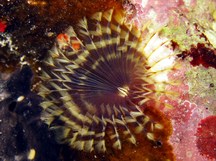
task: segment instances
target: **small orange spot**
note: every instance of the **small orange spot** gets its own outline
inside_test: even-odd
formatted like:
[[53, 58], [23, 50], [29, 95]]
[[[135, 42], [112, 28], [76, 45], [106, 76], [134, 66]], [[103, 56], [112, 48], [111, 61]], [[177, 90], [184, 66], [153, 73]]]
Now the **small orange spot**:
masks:
[[34, 0], [27, 0], [27, 2], [29, 5], [36, 6], [44, 6], [48, 4], [46, 3], [48, 2], [42, 1], [38, 0], [40, 1]]
[[69, 42], [69, 38], [68, 35], [62, 33], [58, 35], [57, 38], [58, 41]]
[[74, 50], [79, 50], [81, 47], [80, 43], [72, 43], [72, 46]]

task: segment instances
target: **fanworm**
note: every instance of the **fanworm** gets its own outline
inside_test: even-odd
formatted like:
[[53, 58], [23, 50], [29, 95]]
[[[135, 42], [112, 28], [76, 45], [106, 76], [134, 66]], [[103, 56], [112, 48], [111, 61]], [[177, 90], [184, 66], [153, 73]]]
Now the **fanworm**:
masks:
[[[93, 151], [100, 152], [106, 152], [109, 143], [114, 149], [122, 149], [122, 141], [127, 140], [133, 144], [137, 144], [136, 134], [143, 133], [143, 136], [150, 140], [155, 140], [154, 131], [163, 129], [163, 125], [153, 120], [143, 112], [141, 107], [152, 98], [154, 93], [159, 93], [164, 92], [163, 84], [166, 84], [167, 79], [164, 75], [173, 68], [174, 61], [175, 57], [173, 52], [169, 49], [170, 41], [164, 38], [159, 38], [159, 33], [151, 33], [144, 27], [138, 30], [135, 26], [125, 23], [124, 12], [118, 10], [112, 9], [104, 12], [97, 12], [89, 18], [82, 18], [77, 25], [68, 28], [65, 33], [59, 35], [53, 48], [43, 67], [41, 76], [42, 82], [39, 89], [39, 95], [45, 99], [41, 104], [44, 110], [42, 118], [56, 133], [57, 142], [66, 143], [75, 149], [89, 152]], [[152, 84], [161, 88], [151, 88]]]

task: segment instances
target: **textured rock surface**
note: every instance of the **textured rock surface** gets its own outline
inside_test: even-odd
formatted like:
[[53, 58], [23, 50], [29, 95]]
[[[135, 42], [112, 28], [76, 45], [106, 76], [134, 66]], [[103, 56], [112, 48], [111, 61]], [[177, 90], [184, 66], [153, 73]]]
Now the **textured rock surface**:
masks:
[[[152, 160], [164, 160], [163, 156], [171, 156], [169, 160], [202, 161], [211, 161], [215, 160], [215, 150], [204, 146], [212, 143], [214, 147], [216, 103], [215, 90], [216, 41], [216, 2], [213, 0], [208, 1], [202, 0], [125, 0], [112, 1], [106, 0], [85, 1], [79, 0], [69, 0], [65, 1], [59, 0], [11, 0], [4, 1], [0, 5], [0, 121], [0, 160], [18, 161], [31, 160], [39, 161], [43, 160], [64, 161], [75, 160], [79, 161], [100, 160], [108, 161], [131, 160], [146, 160], [149, 155]], [[169, 122], [165, 121], [169, 130], [165, 135], [169, 136], [173, 132], [169, 140], [170, 144], [163, 145], [163, 142], [155, 142], [155, 144], [151, 144], [141, 137], [138, 146], [135, 148], [126, 143], [122, 152], [117, 151], [107, 154], [93, 154], [78, 152], [64, 145], [60, 145], [56, 143], [52, 133], [48, 129], [46, 125], [40, 120], [41, 108], [39, 105], [41, 101], [34, 89], [38, 86], [38, 79], [35, 79], [39, 74], [41, 70], [40, 66], [44, 61], [58, 34], [63, 32], [69, 26], [76, 24], [77, 21], [84, 16], [89, 16], [93, 13], [106, 10], [113, 7], [125, 8], [127, 15], [128, 22], [136, 25], [138, 29], [146, 24], [148, 29], [153, 32], [159, 28], [164, 32], [160, 35], [172, 40], [172, 48], [179, 56], [176, 60], [177, 64], [176, 68], [169, 73], [169, 80], [173, 80], [173, 84], [166, 86], [167, 91], [173, 91], [171, 94], [157, 95], [157, 103], [153, 102], [145, 105], [146, 112], [152, 112], [153, 117], [164, 120], [165, 116], [172, 122], [172, 129]], [[151, 111], [152, 106], [157, 107], [160, 111]], [[157, 86], [158, 89], [165, 87]], [[162, 75], [160, 78], [166, 80]], [[157, 158], [160, 154], [161, 158]]]

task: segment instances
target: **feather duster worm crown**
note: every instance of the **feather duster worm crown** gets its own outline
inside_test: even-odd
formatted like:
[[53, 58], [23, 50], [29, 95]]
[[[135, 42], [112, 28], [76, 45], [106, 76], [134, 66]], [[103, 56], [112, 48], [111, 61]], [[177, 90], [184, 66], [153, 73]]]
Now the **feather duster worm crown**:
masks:
[[[156, 65], [162, 60], [166, 58], [170, 59], [170, 52], [163, 57], [159, 55], [155, 60], [153, 53], [159, 49], [159, 47], [167, 43], [167, 40], [160, 40], [155, 44], [150, 40], [158, 37], [157, 32], [151, 35], [148, 41], [144, 41], [142, 37], [146, 30], [139, 31], [131, 25], [126, 24], [123, 12], [112, 9], [107, 11], [96, 13], [88, 19], [84, 18], [74, 27], [69, 27], [64, 34], [60, 34], [57, 38], [56, 44], [51, 51], [42, 72], [41, 78], [44, 82], [40, 85], [39, 94], [45, 99], [41, 104], [44, 110], [42, 119], [56, 132], [56, 137], [59, 142], [69, 144], [72, 148], [89, 152], [94, 151], [101, 152], [105, 152], [110, 144], [115, 149], [122, 149], [122, 140], [127, 140], [133, 144], [136, 144], [136, 133], [142, 133], [150, 140], [155, 140], [154, 131], [163, 129], [162, 125], [156, 122], [142, 112], [140, 108], [144, 103], [150, 99], [154, 91], [147, 86], [156, 82], [157, 75], [157, 71], [166, 71], [170, 69], [169, 65], [165, 68], [163, 67], [159, 69]], [[154, 49], [149, 49], [148, 43], [154, 44]], [[151, 53], [146, 56], [145, 50]]]

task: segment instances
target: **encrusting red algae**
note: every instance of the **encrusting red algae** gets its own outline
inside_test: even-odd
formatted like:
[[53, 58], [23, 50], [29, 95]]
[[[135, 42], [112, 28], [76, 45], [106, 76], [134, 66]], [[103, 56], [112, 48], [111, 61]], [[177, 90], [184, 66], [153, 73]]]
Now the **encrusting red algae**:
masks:
[[197, 46], [195, 47], [190, 47], [192, 48], [188, 51], [186, 51], [179, 55], [179, 57], [183, 58], [183, 59], [187, 57], [191, 57], [193, 59], [190, 61], [191, 65], [196, 66], [197, 66], [201, 65], [207, 68], [210, 67], [216, 68], [216, 50], [212, 49], [209, 48], [204, 45], [206, 44], [197, 44]]

